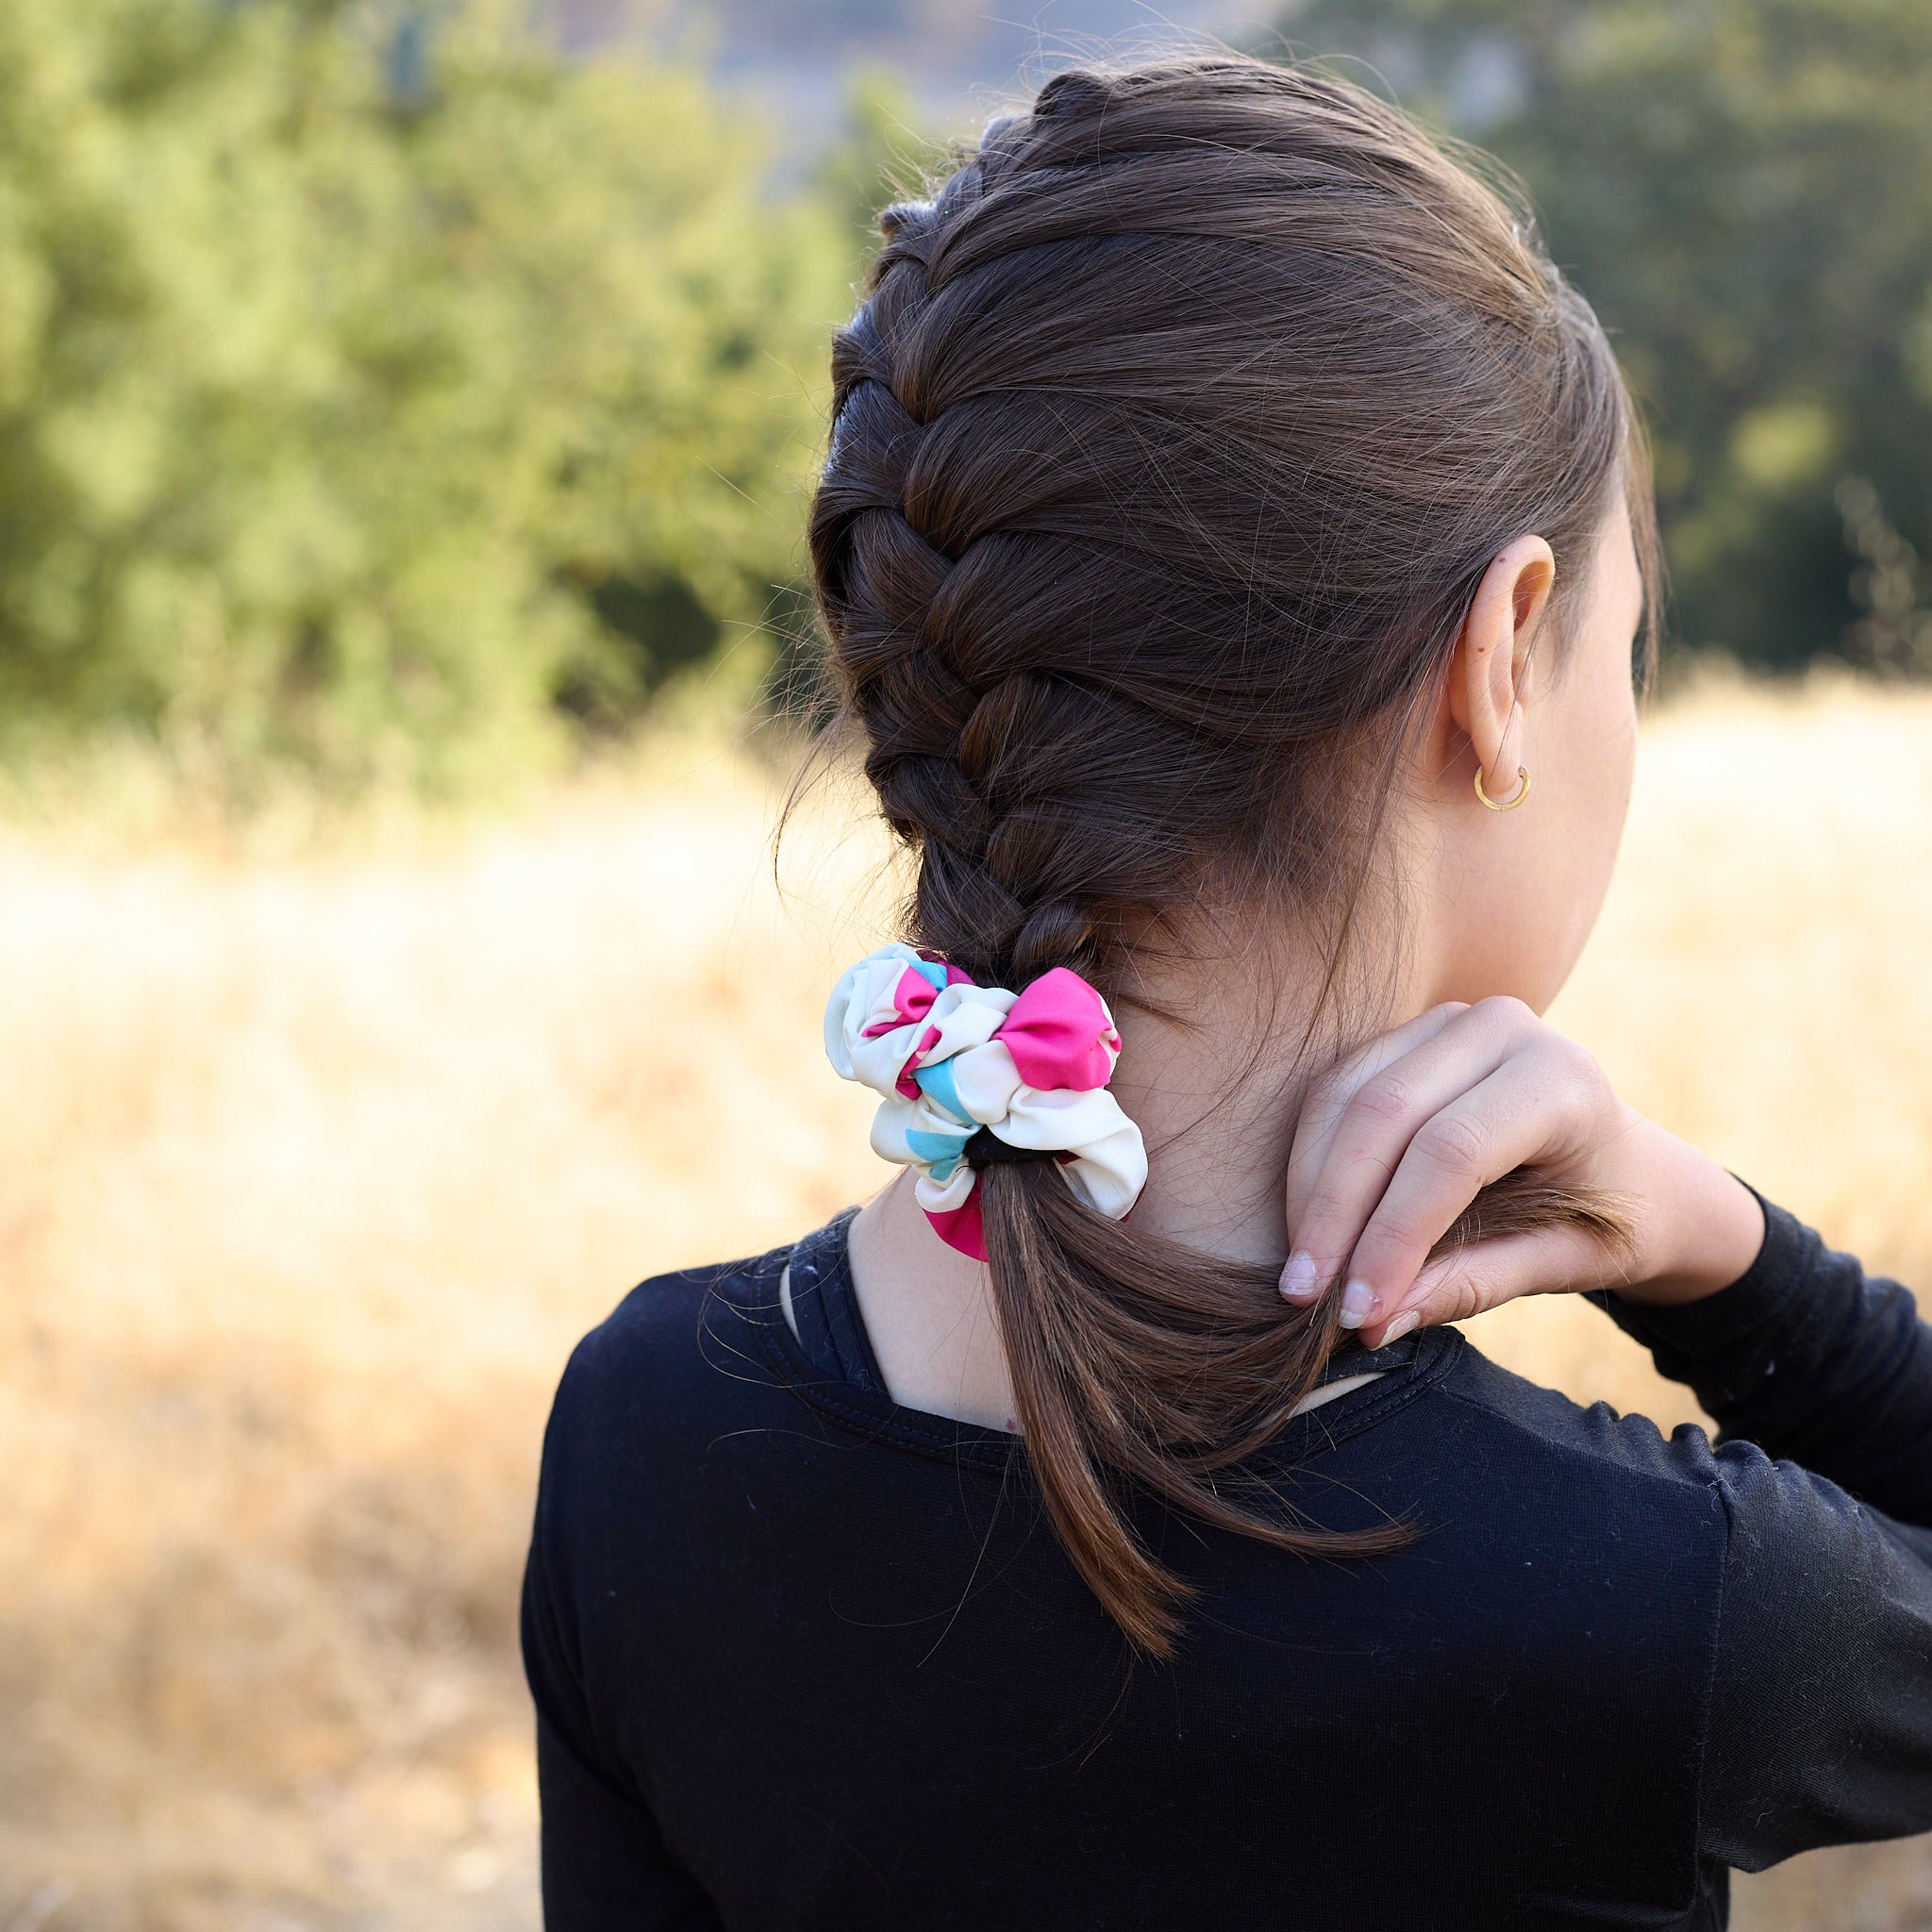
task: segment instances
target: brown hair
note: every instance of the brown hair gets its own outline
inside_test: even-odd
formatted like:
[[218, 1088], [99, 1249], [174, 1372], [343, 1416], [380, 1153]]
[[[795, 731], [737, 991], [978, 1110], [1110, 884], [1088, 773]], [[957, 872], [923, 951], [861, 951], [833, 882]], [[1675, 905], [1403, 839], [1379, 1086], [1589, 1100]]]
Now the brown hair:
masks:
[[[835, 339], [833, 433], [809, 526], [817, 590], [835, 670], [886, 820], [919, 857], [907, 934], [986, 983], [1021, 988], [1053, 966], [1073, 966], [1116, 1000], [1134, 997], [1136, 956], [1214, 903], [1289, 910], [1330, 938], [1331, 980], [1396, 774], [1491, 558], [1522, 533], [1543, 534], [1557, 558], [1557, 627], [1620, 487], [1655, 588], [1647, 480], [1624, 386], [1600, 325], [1537, 245], [1528, 217], [1392, 108], [1332, 77], [1217, 57], [1057, 75], [1023, 115], [998, 120], [931, 199], [888, 208], [864, 305]], [[1027, 1453], [1058, 1535], [1088, 1583], [1137, 1648], [1171, 1656], [1188, 1587], [1151, 1554], [1124, 1511], [1131, 1491], [1302, 1554], [1365, 1554], [1403, 1541], [1401, 1524], [1341, 1533], [1307, 1524], [1240, 1469], [1318, 1380], [1337, 1336], [1333, 1296], [1306, 1310], [1283, 1303], [1272, 1276], [1150, 1238], [1081, 1206], [1048, 1162], [994, 1163], [980, 1173], [992, 1290]], [[1614, 1236], [1615, 1215], [1523, 1178], [1481, 1201], [1485, 1232], [1568, 1218]]]

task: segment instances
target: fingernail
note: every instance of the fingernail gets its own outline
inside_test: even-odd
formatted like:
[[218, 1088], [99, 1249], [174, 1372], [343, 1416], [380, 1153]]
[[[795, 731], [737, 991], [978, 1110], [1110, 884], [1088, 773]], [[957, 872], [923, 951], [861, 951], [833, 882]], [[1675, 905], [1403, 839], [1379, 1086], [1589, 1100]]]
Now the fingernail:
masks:
[[1292, 1253], [1282, 1271], [1280, 1281], [1280, 1293], [1290, 1300], [1303, 1301], [1314, 1299], [1319, 1291], [1319, 1277], [1316, 1264], [1311, 1255], [1302, 1251]]
[[1411, 1331], [1419, 1324], [1421, 1317], [1419, 1311], [1411, 1310], [1396, 1316], [1389, 1324], [1377, 1347], [1385, 1347]]
[[1341, 1301], [1340, 1326], [1348, 1329], [1358, 1328], [1371, 1319], [1380, 1307], [1379, 1297], [1362, 1281], [1350, 1281], [1345, 1288]]

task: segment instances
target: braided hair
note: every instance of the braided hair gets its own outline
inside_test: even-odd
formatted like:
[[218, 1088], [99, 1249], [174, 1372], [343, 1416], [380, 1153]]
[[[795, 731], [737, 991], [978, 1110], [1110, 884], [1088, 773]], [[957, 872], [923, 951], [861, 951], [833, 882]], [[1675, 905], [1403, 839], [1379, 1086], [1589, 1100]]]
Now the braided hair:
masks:
[[[1137, 958], [1208, 905], [1287, 910], [1341, 945], [1400, 759], [1491, 558], [1524, 531], [1543, 533], [1558, 558], [1557, 627], [1619, 488], [1654, 575], [1647, 488], [1622, 381], [1597, 320], [1540, 251], [1528, 216], [1392, 108], [1334, 78], [1220, 57], [1058, 75], [1024, 114], [998, 119], [930, 198], [888, 208], [864, 305], [834, 339], [832, 439], [810, 516], [811, 557], [832, 666], [885, 819], [919, 859], [906, 935], [988, 983], [1017, 987], [1063, 965], [1130, 999]], [[981, 1176], [993, 1292], [1028, 1456], [1069, 1556], [1136, 1647], [1171, 1656], [1188, 1587], [1152, 1556], [1133, 1522], [1141, 1491], [1285, 1549], [1333, 1554], [1390, 1547], [1400, 1528], [1330, 1533], [1242, 1491], [1237, 1471], [1317, 1380], [1335, 1341], [1333, 1307], [1286, 1308], [1266, 1272], [1224, 1263], [1134, 1232], [1080, 1206], [1048, 1164], [998, 1164]]]

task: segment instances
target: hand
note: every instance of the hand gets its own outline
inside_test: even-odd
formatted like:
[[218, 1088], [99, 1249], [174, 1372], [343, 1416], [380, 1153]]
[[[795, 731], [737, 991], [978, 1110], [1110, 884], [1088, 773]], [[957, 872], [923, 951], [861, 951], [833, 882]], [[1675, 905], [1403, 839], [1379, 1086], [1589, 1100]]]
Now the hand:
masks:
[[[1495, 998], [1437, 1007], [1363, 1046], [1317, 1081], [1304, 1100], [1287, 1176], [1287, 1219], [1293, 1249], [1281, 1279], [1284, 1297], [1304, 1304], [1338, 1290], [1341, 1323], [1374, 1349], [1421, 1324], [1460, 1320], [1524, 1294], [1609, 1287], [1632, 1302], [1688, 1302], [1723, 1290], [1751, 1267], [1765, 1236], [1762, 1209], [1750, 1191], [1708, 1158], [1623, 1104], [1591, 1054], [1547, 1026], [1520, 1000]], [[1629, 1222], [1629, 1241], [1611, 1241], [1571, 1219], [1476, 1241], [1430, 1257], [1481, 1191], [1524, 1168], [1551, 1189], [1610, 1198]]]

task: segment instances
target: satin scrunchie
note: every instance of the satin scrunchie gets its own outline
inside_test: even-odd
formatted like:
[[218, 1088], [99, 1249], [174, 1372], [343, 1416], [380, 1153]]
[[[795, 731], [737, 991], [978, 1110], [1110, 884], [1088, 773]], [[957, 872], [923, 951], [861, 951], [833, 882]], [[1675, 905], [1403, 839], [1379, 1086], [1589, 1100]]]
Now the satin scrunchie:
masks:
[[1103, 997], [1084, 978], [1066, 968], [1052, 969], [1019, 992], [977, 986], [960, 970], [894, 942], [871, 954], [842, 974], [826, 1007], [825, 1049], [836, 1072], [882, 1094], [870, 1137], [874, 1150], [888, 1160], [919, 1169], [915, 1195], [941, 1240], [977, 1259], [987, 1259], [975, 1169], [961, 1158], [967, 1142], [982, 1128], [1017, 1149], [1065, 1155], [1058, 1168], [1078, 1197], [1108, 1218], [1124, 1218], [1143, 1188], [1148, 1167], [1141, 1134], [1106, 1088], [1120, 1052], [1120, 1039]]

